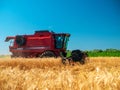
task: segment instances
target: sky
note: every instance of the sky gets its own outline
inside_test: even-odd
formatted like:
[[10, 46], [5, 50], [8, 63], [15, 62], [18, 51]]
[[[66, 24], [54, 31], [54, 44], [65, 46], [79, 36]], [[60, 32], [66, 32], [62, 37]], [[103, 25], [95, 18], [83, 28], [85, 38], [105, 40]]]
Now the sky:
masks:
[[0, 0], [0, 50], [0, 54], [9, 54], [9, 48], [10, 42], [4, 42], [5, 38], [8, 36], [12, 36], [24, 34], [32, 34], [37, 30], [51, 30], [57, 33], [70, 33], [71, 35], [68, 45], [68, 49], [70, 50], [79, 49], [83, 50], [104, 49], [112, 48], [116, 49], [120, 49], [120, 0]]

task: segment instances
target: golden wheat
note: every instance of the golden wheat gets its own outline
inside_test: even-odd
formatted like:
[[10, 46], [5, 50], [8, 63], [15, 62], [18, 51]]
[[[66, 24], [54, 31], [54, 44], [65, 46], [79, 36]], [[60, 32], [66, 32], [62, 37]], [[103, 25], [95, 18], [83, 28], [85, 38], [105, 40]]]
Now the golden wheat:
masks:
[[0, 58], [0, 90], [120, 90], [120, 58], [114, 57], [100, 57], [98, 58], [91, 58], [87, 61], [85, 65], [83, 65], [77, 64], [73, 66], [69, 65], [63, 65], [60, 58], [54, 59], [56, 58], [46, 58], [42, 59], [36, 58], [27, 58], [29, 59], [21, 58], [12, 59], [8, 58]]

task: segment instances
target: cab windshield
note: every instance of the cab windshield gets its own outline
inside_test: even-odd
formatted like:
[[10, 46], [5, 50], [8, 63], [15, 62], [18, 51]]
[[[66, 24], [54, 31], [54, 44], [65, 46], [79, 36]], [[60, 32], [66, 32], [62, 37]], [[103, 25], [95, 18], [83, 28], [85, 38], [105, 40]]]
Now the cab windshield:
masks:
[[55, 48], [59, 49], [64, 48], [66, 49], [67, 47], [67, 43], [69, 39], [69, 37], [64, 35], [55, 35]]

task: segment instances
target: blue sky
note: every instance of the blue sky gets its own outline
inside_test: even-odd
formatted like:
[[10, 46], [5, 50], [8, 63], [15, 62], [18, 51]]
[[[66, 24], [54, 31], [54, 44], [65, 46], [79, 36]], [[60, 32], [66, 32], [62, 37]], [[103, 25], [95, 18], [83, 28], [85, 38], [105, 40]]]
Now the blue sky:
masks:
[[75, 49], [87, 50], [98, 49], [102, 49], [111, 48], [120, 49], [120, 0], [0, 0], [0, 50], [0, 54], [8, 54], [9, 52], [8, 48], [9, 44], [9, 43], [4, 42], [6, 36], [14, 36], [18, 34], [33, 34], [35, 30], [47, 29], [52, 30], [55, 32], [66, 32], [71, 34], [70, 40], [69, 42], [68, 49], [72, 50]]

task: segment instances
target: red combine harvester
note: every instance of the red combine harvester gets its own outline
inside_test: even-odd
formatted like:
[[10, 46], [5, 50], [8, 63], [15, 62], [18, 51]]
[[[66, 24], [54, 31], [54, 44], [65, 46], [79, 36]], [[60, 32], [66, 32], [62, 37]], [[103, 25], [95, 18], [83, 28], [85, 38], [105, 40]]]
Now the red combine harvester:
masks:
[[10, 40], [13, 40], [13, 45], [11, 45], [10, 44], [9, 49], [12, 54], [11, 57], [27, 57], [25, 58], [30, 57], [57, 57], [62, 55], [65, 56], [67, 47], [67, 43], [69, 39], [70, 35], [71, 34], [65, 33], [57, 33], [51, 32], [47, 30], [42, 30], [44, 31], [34, 31], [36, 32], [32, 35], [22, 35], [10, 36], [6, 37], [6, 42]]

